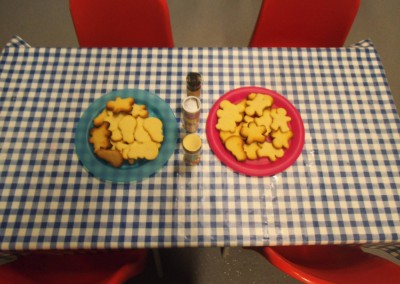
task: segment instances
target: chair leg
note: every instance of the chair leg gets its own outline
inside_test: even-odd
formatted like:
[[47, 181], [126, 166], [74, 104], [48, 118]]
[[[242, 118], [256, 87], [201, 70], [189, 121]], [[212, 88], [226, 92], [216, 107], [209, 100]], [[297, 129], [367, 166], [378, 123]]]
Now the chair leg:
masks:
[[221, 254], [223, 258], [227, 257], [229, 253], [229, 247], [222, 247], [221, 250]]
[[163, 273], [162, 264], [160, 256], [159, 251], [158, 249], [152, 249], [153, 257], [157, 272], [157, 274], [159, 278], [163, 278]]

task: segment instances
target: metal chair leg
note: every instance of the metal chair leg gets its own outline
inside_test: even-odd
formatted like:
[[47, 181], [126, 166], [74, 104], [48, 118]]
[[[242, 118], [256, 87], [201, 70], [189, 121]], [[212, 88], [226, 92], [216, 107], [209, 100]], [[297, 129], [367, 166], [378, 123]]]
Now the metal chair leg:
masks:
[[156, 268], [157, 274], [159, 278], [163, 278], [163, 273], [162, 264], [160, 256], [159, 251], [158, 249], [152, 249], [153, 257]]

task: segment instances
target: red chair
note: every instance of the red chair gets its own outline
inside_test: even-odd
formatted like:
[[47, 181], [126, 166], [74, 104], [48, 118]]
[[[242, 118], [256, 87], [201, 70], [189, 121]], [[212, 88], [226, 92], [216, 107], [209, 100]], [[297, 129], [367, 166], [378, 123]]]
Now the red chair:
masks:
[[20, 256], [16, 261], [0, 266], [0, 283], [5, 284], [44, 284], [48, 283], [67, 284], [74, 283], [72, 284], [106, 283], [111, 284], [124, 283], [131, 278], [141, 273], [145, 267], [147, 256], [146, 250], [129, 250], [125, 251], [95, 252], [67, 254], [41, 253], [32, 253], [24, 256]]
[[387, 260], [368, 253], [363, 252], [360, 247], [333, 245], [317, 245], [313, 246], [287, 246], [265, 247], [260, 250], [255, 249], [265, 256], [269, 262], [287, 274], [296, 279], [305, 283], [338, 283], [344, 283], [348, 284], [355, 283], [360, 283], [364, 284], [371, 283], [383, 283], [387, 284], [394, 283], [400, 283], [400, 266], [397, 265]]
[[250, 47], [341, 47], [344, 43], [353, 23], [360, 4], [360, 0], [308, 0], [304, 1], [296, 0], [263, 0], [254, 31], [250, 43]]
[[174, 47], [169, 11], [166, 0], [70, 0], [70, 11], [80, 47]]

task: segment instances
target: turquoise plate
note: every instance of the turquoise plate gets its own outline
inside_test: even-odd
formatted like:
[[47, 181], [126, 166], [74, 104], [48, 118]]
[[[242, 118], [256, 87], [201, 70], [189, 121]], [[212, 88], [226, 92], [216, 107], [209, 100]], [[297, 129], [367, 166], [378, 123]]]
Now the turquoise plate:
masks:
[[[76, 152], [84, 168], [86, 169], [97, 178], [108, 181], [122, 183], [126, 182], [139, 181], [155, 173], [163, 167], [174, 152], [177, 143], [178, 135], [178, 124], [175, 116], [171, 108], [166, 102], [156, 95], [144, 90], [134, 89], [128, 90], [119, 90], [111, 92], [94, 101], [83, 114], [77, 126], [75, 136], [75, 142]], [[119, 168], [114, 168], [106, 162], [96, 157], [93, 151], [93, 146], [88, 142], [89, 138], [89, 131], [93, 126], [93, 120], [105, 107], [107, 101], [113, 100], [118, 96], [122, 98], [133, 97], [136, 103], [146, 105], [149, 112], [149, 116], [156, 117], [162, 120], [164, 139], [158, 157], [154, 160], [149, 161], [145, 160], [138, 160], [132, 165], [126, 162]]]

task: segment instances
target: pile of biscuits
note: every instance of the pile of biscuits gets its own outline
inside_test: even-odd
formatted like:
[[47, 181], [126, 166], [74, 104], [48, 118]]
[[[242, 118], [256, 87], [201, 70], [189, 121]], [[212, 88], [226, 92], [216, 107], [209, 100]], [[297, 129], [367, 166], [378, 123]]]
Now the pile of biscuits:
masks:
[[277, 107], [273, 107], [274, 103], [273, 97], [267, 94], [255, 93], [251, 93], [243, 100], [236, 104], [232, 103], [226, 99], [222, 101], [217, 112], [218, 121], [216, 125], [220, 137], [225, 147], [238, 161], [253, 160], [266, 157], [272, 162], [284, 156], [285, 150], [289, 148], [290, 141], [293, 137], [293, 133], [289, 126], [291, 119], [285, 108]]
[[93, 121], [94, 127], [90, 129], [89, 134], [90, 134], [89, 143], [93, 144], [94, 153], [98, 157], [104, 160], [115, 167], [121, 167], [125, 160], [130, 164], [134, 164], [136, 160], [141, 159], [152, 160], [156, 159], [159, 153], [159, 149], [164, 138], [163, 133], [163, 124], [161, 120], [155, 117], [149, 117], [149, 113], [145, 105], [136, 104], [133, 97], [124, 98], [116, 97], [116, 99], [108, 101], [104, 109]]

